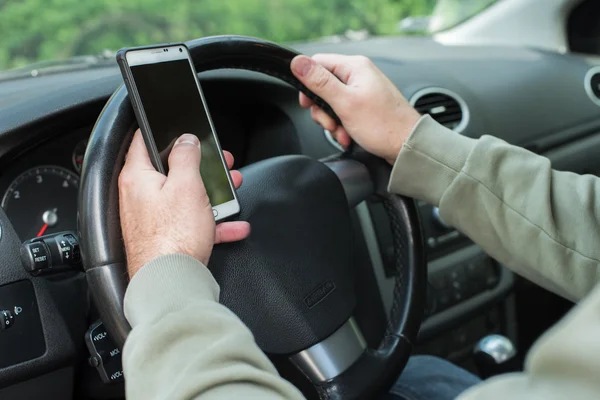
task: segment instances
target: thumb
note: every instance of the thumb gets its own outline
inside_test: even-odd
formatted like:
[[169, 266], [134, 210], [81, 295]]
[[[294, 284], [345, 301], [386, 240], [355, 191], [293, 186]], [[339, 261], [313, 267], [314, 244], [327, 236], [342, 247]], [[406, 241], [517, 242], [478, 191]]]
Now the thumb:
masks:
[[177, 139], [169, 155], [168, 162], [169, 167], [168, 178], [169, 180], [173, 179], [177, 180], [195, 178], [200, 176], [201, 145], [199, 140], [194, 134], [184, 134]]
[[332, 73], [324, 67], [316, 62], [311, 58], [303, 55], [299, 55], [294, 58], [291, 63], [291, 69], [293, 73], [297, 78], [302, 83], [310, 90], [328, 103], [333, 107], [337, 98], [345, 92], [346, 86]]

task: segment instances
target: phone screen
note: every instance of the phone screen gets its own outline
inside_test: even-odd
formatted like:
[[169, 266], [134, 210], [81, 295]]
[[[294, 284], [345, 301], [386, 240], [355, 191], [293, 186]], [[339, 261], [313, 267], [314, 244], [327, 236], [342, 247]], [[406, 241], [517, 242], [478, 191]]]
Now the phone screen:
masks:
[[162, 62], [131, 66], [131, 72], [154, 140], [165, 170], [168, 172], [168, 156], [174, 143], [179, 136], [185, 133], [195, 134], [200, 140], [202, 145], [201, 173], [212, 207], [234, 200], [234, 195], [227, 176], [227, 172], [221, 158], [208, 116], [194, 78], [194, 73], [187, 59]]

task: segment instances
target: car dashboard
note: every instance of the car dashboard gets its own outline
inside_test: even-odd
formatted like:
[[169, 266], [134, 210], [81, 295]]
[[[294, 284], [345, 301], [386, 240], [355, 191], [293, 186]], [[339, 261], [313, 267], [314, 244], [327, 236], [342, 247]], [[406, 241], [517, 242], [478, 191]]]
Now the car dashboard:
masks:
[[[589, 61], [574, 55], [552, 53], [525, 48], [444, 46], [425, 38], [376, 38], [359, 42], [298, 44], [293, 47], [307, 54], [330, 52], [368, 55], [420, 112], [430, 114], [441, 123], [474, 139], [486, 133], [552, 159], [553, 168], [581, 173], [599, 173], [600, 166], [600, 70]], [[122, 82], [116, 65], [107, 67], [0, 82], [0, 193], [1, 205], [22, 241], [43, 234], [77, 229], [77, 196], [81, 166], [85, 161], [86, 144], [96, 119], [111, 94]], [[435, 206], [418, 201], [429, 261], [429, 288], [426, 315], [421, 331], [418, 352], [437, 355], [459, 362], [466, 360], [474, 342], [490, 332], [515, 337], [514, 304], [511, 293], [515, 278], [512, 273], [489, 257], [467, 238], [440, 219]], [[234, 153], [237, 168], [268, 158], [290, 154], [302, 154], [321, 159], [341, 152], [329, 135], [311, 120], [310, 113], [298, 107], [296, 90], [278, 80], [250, 71], [223, 70], [200, 73], [200, 81], [223, 148]], [[394, 256], [389, 223], [382, 205], [376, 198], [357, 206], [355, 213], [357, 239], [361, 244], [363, 260], [381, 292], [381, 309], [390, 311], [394, 279]], [[120, 395], [122, 389], [104, 388], [91, 367], [85, 379], [94, 390], [104, 390], [107, 397]], [[367, 321], [372, 310], [366, 307], [357, 311], [357, 319]], [[380, 331], [366, 328], [365, 336], [375, 342]], [[95, 322], [92, 306], [85, 327]], [[31, 368], [31, 379], [43, 375], [41, 371]], [[16, 382], [6, 381], [1, 386], [12, 387]]]

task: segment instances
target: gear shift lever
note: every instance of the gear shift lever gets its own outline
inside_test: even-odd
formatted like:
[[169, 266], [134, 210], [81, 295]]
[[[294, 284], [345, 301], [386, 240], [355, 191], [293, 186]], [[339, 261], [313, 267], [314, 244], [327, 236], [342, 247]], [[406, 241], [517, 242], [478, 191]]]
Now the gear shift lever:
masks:
[[475, 345], [473, 352], [474, 360], [481, 377], [484, 379], [496, 375], [517, 370], [518, 368], [517, 351], [511, 340], [504, 336], [495, 334], [484, 337]]

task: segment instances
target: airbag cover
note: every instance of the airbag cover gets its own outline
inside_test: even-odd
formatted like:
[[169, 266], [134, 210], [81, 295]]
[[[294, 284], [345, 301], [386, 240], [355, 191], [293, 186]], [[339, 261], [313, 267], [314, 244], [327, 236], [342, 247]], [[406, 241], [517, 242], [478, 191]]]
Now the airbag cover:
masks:
[[256, 163], [242, 169], [244, 183], [238, 191], [241, 207], [239, 219], [249, 221], [253, 228], [249, 238], [241, 242], [217, 246], [208, 265], [221, 287], [221, 302], [234, 311], [250, 328], [263, 351], [274, 354], [290, 354], [306, 348], [326, 338], [349, 318], [355, 305], [351, 223], [350, 212], [342, 186], [335, 174], [321, 162], [302, 156], [283, 156]]

